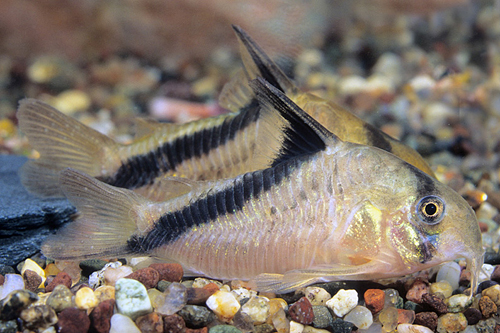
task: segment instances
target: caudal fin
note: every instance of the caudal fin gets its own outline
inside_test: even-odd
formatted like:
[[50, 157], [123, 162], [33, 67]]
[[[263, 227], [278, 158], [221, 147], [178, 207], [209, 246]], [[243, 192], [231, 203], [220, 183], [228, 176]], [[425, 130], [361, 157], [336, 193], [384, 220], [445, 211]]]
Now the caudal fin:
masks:
[[118, 145], [115, 141], [40, 101], [33, 99], [23, 99], [20, 104], [17, 114], [20, 130], [27, 136], [32, 147], [40, 153], [40, 158], [26, 163], [21, 170], [21, 182], [32, 193], [45, 197], [59, 197], [63, 196], [58, 182], [59, 172], [64, 169], [70, 167], [84, 172], [92, 176], [98, 176], [109, 161], [113, 160]]
[[41, 248], [44, 255], [52, 259], [68, 260], [83, 259], [93, 257], [114, 258], [131, 254], [132, 250], [128, 248], [127, 242], [132, 235], [142, 229], [147, 228], [146, 221], [141, 214], [141, 207], [147, 200], [129, 190], [113, 187], [83, 173], [72, 169], [66, 169], [60, 173], [60, 186], [66, 196], [78, 209], [79, 215], [75, 221], [70, 223], [55, 235], [49, 237]]

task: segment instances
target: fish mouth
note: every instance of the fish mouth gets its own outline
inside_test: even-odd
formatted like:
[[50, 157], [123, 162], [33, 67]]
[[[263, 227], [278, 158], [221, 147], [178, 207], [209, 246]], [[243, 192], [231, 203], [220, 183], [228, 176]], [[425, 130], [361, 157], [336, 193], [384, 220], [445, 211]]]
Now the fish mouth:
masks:
[[434, 254], [436, 250], [436, 248], [432, 242], [427, 239], [422, 241], [419, 246], [419, 251], [420, 263], [423, 264], [430, 262], [434, 257]]

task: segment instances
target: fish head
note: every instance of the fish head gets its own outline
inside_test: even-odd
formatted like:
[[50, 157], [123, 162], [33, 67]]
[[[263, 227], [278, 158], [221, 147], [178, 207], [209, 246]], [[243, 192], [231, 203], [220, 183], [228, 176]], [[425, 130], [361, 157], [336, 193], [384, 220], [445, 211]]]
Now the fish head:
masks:
[[[346, 155], [345, 165], [339, 165], [338, 169], [349, 170], [343, 177], [344, 196], [348, 198], [356, 198], [351, 208], [357, 211], [350, 213], [352, 217], [346, 236], [350, 233], [359, 238], [362, 230], [371, 237], [379, 232], [379, 241], [375, 247], [371, 242], [369, 250], [363, 251], [374, 259], [386, 264], [387, 272], [385, 277], [409, 274], [456, 259], [465, 258], [472, 275], [471, 289], [476, 290], [477, 278], [483, 262], [483, 252], [481, 234], [476, 216], [469, 204], [460, 195], [444, 184], [395, 156], [377, 148], [349, 144], [349, 151]], [[351, 241], [357, 239], [351, 236]]]

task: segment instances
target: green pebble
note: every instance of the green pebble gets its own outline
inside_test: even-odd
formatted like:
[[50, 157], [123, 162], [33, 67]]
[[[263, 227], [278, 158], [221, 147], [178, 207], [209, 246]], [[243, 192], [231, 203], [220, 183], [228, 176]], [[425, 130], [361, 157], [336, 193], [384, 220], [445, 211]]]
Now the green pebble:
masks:
[[17, 327], [18, 327], [17, 322], [16, 320], [12, 320], [10, 321], [0, 321], [0, 333], [14, 333], [18, 332]]
[[256, 325], [254, 328], [254, 333], [270, 333], [274, 330], [274, 326], [273, 326], [269, 324], [265, 323], [266, 324]]
[[355, 325], [352, 323], [345, 321], [341, 319], [338, 319], [333, 322], [331, 331], [337, 333], [350, 333], [352, 332]]
[[403, 309], [404, 307], [404, 301], [402, 297], [400, 296], [398, 296], [395, 305], [394, 305], [396, 309]]
[[239, 329], [233, 326], [229, 325], [217, 325], [209, 329], [209, 333], [243, 333]]
[[321, 328], [323, 329], [328, 327], [331, 326], [334, 320], [327, 306], [312, 306], [314, 317], [313, 321], [312, 326], [316, 328]]
[[181, 316], [189, 327], [199, 328], [204, 327], [216, 319], [215, 314], [207, 308], [203, 306], [189, 305], [185, 305], [177, 314]]
[[69, 288], [62, 284], [57, 286], [56, 286], [46, 301], [46, 304], [56, 311], [56, 312], [60, 312], [67, 308], [75, 306], [73, 299], [72, 300], [73, 295]]
[[161, 292], [165, 292], [168, 288], [172, 282], [167, 281], [163, 280], [162, 280], [160, 281], [159, 281], [156, 288]]
[[134, 320], [138, 317], [152, 312], [153, 310], [147, 291], [144, 285], [137, 280], [125, 278], [120, 278], [115, 285], [115, 301], [118, 312], [131, 318]]
[[403, 307], [405, 310], [409, 310], [413, 311], [418, 312], [417, 310], [422, 307], [420, 305], [414, 302], [410, 301], [406, 301]]

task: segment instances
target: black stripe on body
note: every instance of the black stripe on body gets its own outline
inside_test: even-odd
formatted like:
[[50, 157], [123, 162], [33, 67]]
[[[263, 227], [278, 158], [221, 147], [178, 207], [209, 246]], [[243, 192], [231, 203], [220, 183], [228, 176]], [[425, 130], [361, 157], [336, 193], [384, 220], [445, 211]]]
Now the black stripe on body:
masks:
[[146, 252], [174, 241], [180, 236], [193, 227], [212, 222], [222, 215], [233, 214], [243, 209], [246, 203], [252, 199], [257, 199], [264, 193], [279, 185], [284, 179], [288, 178], [297, 167], [315, 155], [309, 155], [298, 159], [294, 159], [280, 164], [275, 167], [248, 173], [234, 179], [232, 184], [228, 187], [216, 191], [212, 189], [205, 195], [193, 201], [188, 205], [179, 210], [167, 213], [160, 217], [152, 230], [143, 236], [132, 236], [128, 241], [128, 246], [131, 251], [136, 252]]
[[392, 147], [390, 142], [389, 141], [390, 137], [373, 126], [371, 124], [365, 123], [363, 126], [367, 134], [368, 139], [371, 143], [372, 146], [382, 149], [388, 152], [392, 152]]
[[154, 150], [144, 154], [133, 156], [123, 163], [113, 176], [99, 179], [111, 185], [124, 188], [133, 189], [146, 185], [152, 184], [157, 177], [169, 171], [173, 171], [184, 161], [194, 158], [198, 158], [203, 155], [207, 155], [213, 150], [217, 149], [231, 140], [234, 140], [239, 131], [243, 130], [258, 119], [259, 115], [259, 108], [255, 99], [250, 104], [234, 117], [227, 117], [222, 124], [213, 127], [207, 128], [176, 138], [175, 140], [166, 142]]
[[436, 188], [434, 179], [433, 179], [422, 171], [412, 165], [405, 162], [405, 164], [411, 171], [414, 175], [416, 179], [417, 183], [417, 196], [419, 199], [426, 196], [434, 194], [435, 195], [439, 194]]

